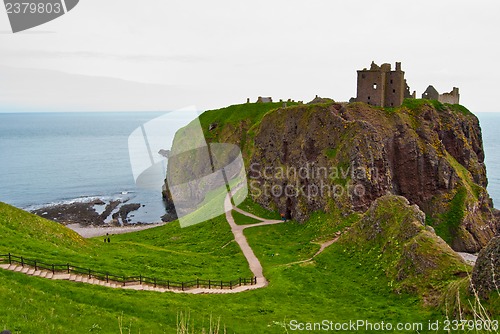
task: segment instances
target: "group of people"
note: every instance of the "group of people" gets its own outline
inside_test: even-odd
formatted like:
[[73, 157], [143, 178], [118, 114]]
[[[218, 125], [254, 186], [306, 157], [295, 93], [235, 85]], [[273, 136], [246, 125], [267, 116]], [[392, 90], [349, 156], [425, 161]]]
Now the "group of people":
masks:
[[104, 243], [110, 243], [110, 238], [109, 233], [106, 233], [106, 237], [104, 239]]

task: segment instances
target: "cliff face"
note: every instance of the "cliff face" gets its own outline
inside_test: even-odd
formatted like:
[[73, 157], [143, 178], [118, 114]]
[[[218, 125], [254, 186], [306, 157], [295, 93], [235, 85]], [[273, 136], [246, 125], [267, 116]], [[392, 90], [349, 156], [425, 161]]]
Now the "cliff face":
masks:
[[374, 108], [362, 103], [344, 105], [333, 103], [294, 106], [270, 110], [255, 125], [241, 115], [241, 120], [220, 127], [214, 132], [201, 120], [210, 140], [239, 144], [242, 148], [247, 166], [250, 192], [254, 200], [265, 207], [285, 213], [291, 218], [303, 222], [316, 210], [330, 211], [339, 210], [346, 213], [366, 211], [375, 199], [388, 194], [399, 195], [418, 205], [427, 215], [427, 222], [457, 251], [477, 252], [484, 247], [497, 231], [491, 200], [486, 191], [487, 182], [480, 126], [476, 117], [463, 108], [422, 100], [408, 100], [401, 108], [388, 110]]

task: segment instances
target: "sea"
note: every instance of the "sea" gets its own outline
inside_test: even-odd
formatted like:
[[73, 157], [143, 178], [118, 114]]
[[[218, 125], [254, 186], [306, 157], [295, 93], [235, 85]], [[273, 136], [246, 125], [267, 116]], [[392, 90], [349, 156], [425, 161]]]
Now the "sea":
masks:
[[161, 221], [160, 217], [166, 213], [161, 194], [161, 188], [157, 191], [137, 187], [135, 182], [131, 164], [128, 140], [133, 131], [147, 122], [164, 114], [156, 112], [67, 112], [43, 113], [0, 113], [0, 201], [27, 210], [33, 210], [52, 205], [80, 202], [88, 202], [99, 199], [108, 202], [118, 200], [129, 203], [139, 203], [143, 206], [130, 217], [132, 223], [152, 223]]
[[[160, 192], [138, 187], [135, 182], [130, 160], [129, 137], [133, 131], [149, 121], [163, 115], [161, 112], [101, 112], [41, 113], [0, 113], [0, 201], [4, 202], [25, 210], [32, 210], [52, 205], [91, 201], [97, 199], [106, 201], [119, 200], [142, 204], [141, 208], [131, 218], [131, 222], [142, 223], [150, 223], [159, 222], [161, 216], [165, 214], [165, 207]], [[498, 136], [500, 125], [500, 113], [477, 113], [481, 123], [489, 183], [488, 190], [496, 206], [500, 208], [500, 143]]]

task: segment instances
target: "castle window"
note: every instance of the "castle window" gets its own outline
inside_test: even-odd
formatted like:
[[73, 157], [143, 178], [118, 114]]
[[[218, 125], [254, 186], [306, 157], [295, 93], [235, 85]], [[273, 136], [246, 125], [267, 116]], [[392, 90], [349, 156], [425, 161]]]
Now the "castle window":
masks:
[[368, 96], [368, 100], [370, 100], [370, 96]]
[[393, 80], [391, 78], [390, 83], [391, 84], [393, 84]]
[[393, 93], [396, 93], [396, 91], [397, 90], [393, 89]]
[[373, 89], [376, 90], [377, 89], [377, 85], [375, 82], [373, 85]]

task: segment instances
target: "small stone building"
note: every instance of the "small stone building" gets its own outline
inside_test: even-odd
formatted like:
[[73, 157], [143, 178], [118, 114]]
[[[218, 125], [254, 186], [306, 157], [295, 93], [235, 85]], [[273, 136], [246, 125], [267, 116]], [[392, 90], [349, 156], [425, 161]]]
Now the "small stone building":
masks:
[[438, 100], [439, 98], [439, 94], [437, 90], [431, 85], [429, 85], [422, 95], [422, 99], [434, 100]]
[[273, 102], [272, 97], [263, 97], [259, 96], [257, 100], [257, 103], [271, 103]]

